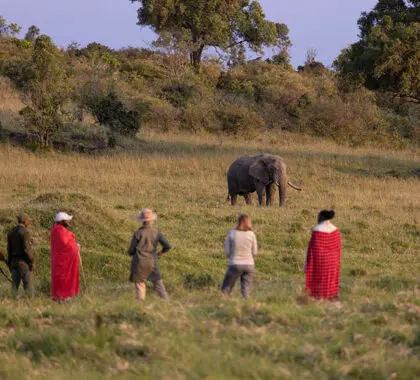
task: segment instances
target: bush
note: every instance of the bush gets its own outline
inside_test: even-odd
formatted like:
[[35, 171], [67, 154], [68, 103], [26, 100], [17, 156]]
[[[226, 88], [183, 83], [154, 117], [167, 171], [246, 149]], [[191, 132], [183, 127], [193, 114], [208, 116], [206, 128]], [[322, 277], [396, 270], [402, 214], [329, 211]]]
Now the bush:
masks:
[[149, 110], [144, 120], [145, 123], [149, 128], [158, 130], [163, 132], [167, 132], [176, 129], [180, 128], [181, 111], [173, 106], [168, 102], [164, 100], [157, 99], [153, 99], [149, 104]]
[[139, 130], [141, 121], [147, 111], [147, 105], [143, 103], [138, 105], [138, 107], [130, 110], [125, 106], [114, 92], [111, 92], [106, 95], [100, 94], [88, 96], [87, 105], [99, 123], [110, 127], [114, 131], [123, 135], [130, 135], [134, 136]]
[[194, 85], [183, 83], [173, 83], [163, 89], [164, 97], [173, 105], [177, 107], [185, 107], [192, 99], [196, 94], [196, 89]]
[[183, 112], [182, 119], [182, 127], [187, 130], [195, 132], [202, 131], [211, 131], [216, 123], [213, 112], [212, 105], [208, 103], [202, 103], [194, 104], [195, 103], [187, 105]]
[[239, 107], [233, 104], [229, 106], [225, 106], [220, 109], [215, 111], [218, 120], [220, 124], [221, 131], [225, 132], [225, 133], [246, 138], [253, 138], [257, 136], [264, 127], [264, 121], [261, 116], [245, 107]]
[[186, 289], [190, 290], [207, 288], [212, 287], [216, 285], [215, 281], [210, 274], [205, 273], [201, 273], [197, 275], [190, 273], [185, 276], [183, 283], [183, 285]]

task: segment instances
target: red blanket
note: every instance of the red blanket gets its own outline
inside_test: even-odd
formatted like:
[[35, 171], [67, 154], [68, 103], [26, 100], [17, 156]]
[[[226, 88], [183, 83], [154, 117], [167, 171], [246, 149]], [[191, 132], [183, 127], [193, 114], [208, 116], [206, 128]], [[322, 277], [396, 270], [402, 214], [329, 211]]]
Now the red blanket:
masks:
[[79, 250], [75, 238], [75, 234], [66, 229], [65, 227], [56, 223], [51, 232], [51, 275], [52, 299], [63, 299], [75, 296], [79, 293]]
[[330, 299], [338, 296], [340, 279], [340, 261], [342, 241], [340, 231], [336, 230], [330, 233], [325, 232], [313, 231], [308, 250], [306, 265], [306, 291], [308, 295], [318, 298], [323, 298]]

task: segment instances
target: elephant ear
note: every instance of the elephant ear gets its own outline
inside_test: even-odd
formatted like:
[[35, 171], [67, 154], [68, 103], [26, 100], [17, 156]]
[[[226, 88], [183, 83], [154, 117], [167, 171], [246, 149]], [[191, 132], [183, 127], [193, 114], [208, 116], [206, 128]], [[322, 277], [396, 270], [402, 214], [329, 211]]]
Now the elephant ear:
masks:
[[269, 176], [266, 164], [262, 159], [259, 159], [254, 162], [250, 167], [249, 172], [250, 175], [266, 185], [270, 182]]

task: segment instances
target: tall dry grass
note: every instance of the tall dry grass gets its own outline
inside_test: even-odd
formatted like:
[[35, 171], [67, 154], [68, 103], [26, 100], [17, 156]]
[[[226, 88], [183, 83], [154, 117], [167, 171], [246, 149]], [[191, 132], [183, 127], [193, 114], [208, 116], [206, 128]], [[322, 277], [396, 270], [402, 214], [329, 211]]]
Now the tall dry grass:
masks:
[[[417, 151], [392, 151], [342, 147], [332, 142], [286, 134], [266, 136], [250, 142], [206, 136], [160, 135], [146, 133], [126, 151], [94, 156], [72, 154], [34, 153], [4, 144], [0, 145], [0, 246], [4, 247], [5, 232], [18, 212], [25, 211], [31, 216], [36, 253], [39, 261], [36, 274], [39, 294], [33, 301], [0, 298], [0, 332], [4, 343], [0, 344], [0, 377], [65, 378], [71, 375], [86, 378], [133, 377], [174, 378], [277, 378], [318, 379], [413, 378], [418, 371], [419, 319], [420, 184], [416, 169], [420, 167]], [[247, 207], [242, 200], [233, 209], [226, 201], [226, 170], [237, 156], [264, 152], [279, 154], [285, 158], [290, 178], [305, 189], [302, 193], [289, 190], [285, 207], [258, 208], [255, 204]], [[304, 283], [302, 265], [309, 236], [319, 210], [331, 207], [338, 213], [335, 222], [343, 234], [341, 303], [313, 303], [302, 295]], [[126, 251], [131, 234], [137, 225], [133, 217], [145, 206], [157, 209], [159, 226], [174, 248], [159, 262], [172, 301], [165, 305], [149, 292], [147, 303], [141, 306], [135, 304], [132, 286], [127, 283], [129, 260]], [[48, 300], [49, 277], [48, 235], [54, 213], [62, 209], [75, 214], [74, 229], [82, 249], [88, 288], [70, 305], [54, 305]], [[247, 212], [252, 217], [260, 248], [256, 263], [256, 281], [251, 300], [239, 300], [237, 290], [232, 299], [221, 298], [216, 286], [221, 282], [227, 264], [221, 248], [227, 232], [234, 225], [236, 214]], [[8, 287], [4, 282], [0, 290], [6, 296]]]

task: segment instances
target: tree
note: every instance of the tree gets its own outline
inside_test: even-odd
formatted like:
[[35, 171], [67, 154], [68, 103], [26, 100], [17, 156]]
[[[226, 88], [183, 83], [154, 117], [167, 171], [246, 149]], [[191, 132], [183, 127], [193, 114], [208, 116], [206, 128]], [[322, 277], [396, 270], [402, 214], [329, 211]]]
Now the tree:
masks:
[[29, 42], [33, 43], [40, 33], [40, 29], [37, 26], [33, 25], [29, 27], [26, 34], [25, 35], [24, 39]]
[[51, 136], [59, 130], [63, 123], [62, 118], [62, 106], [68, 98], [71, 89], [68, 84], [68, 79], [62, 63], [58, 54], [58, 50], [54, 45], [49, 37], [45, 35], [41, 35], [35, 40], [34, 49], [32, 57], [31, 68], [32, 75], [26, 86], [26, 92], [28, 99], [27, 106], [20, 112], [24, 119], [27, 128], [35, 133], [38, 137], [39, 142], [41, 146], [49, 146]]
[[360, 83], [372, 90], [377, 90], [391, 93], [397, 96], [420, 102], [420, 0], [407, 1], [399, 0], [380, 0], [371, 13], [363, 13], [358, 23], [360, 30], [360, 41], [343, 50], [341, 54], [334, 63], [335, 68], [339, 71], [341, 77], [346, 84], [351, 86]]
[[0, 37], [13, 37], [21, 31], [21, 26], [15, 23], [7, 23], [6, 19], [0, 15]]
[[240, 45], [246, 45], [254, 52], [263, 53], [264, 46], [277, 46], [281, 51], [289, 46], [288, 29], [286, 25], [266, 20], [265, 15], [259, 2], [254, 0], [129, 0], [133, 3], [138, 1], [141, 5], [138, 11], [138, 25], [149, 26], [158, 34], [161, 42], [174, 43], [181, 49], [187, 48], [191, 65], [198, 72], [202, 58], [203, 50], [212, 47], [226, 52]]
[[307, 49], [305, 65], [310, 65], [316, 62], [316, 60], [318, 53], [317, 49], [313, 47], [311, 47]]

